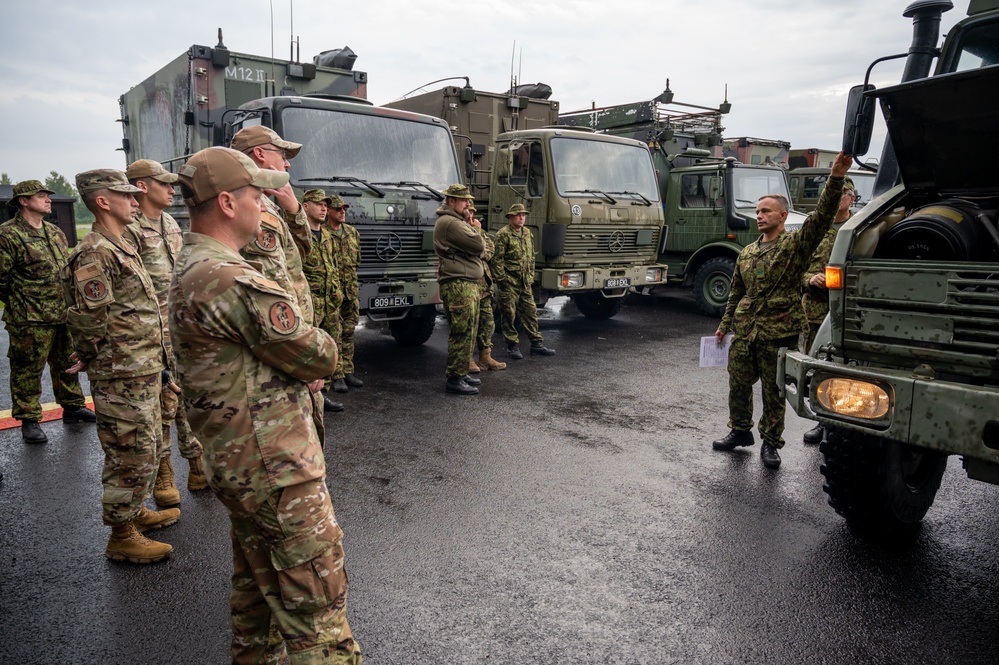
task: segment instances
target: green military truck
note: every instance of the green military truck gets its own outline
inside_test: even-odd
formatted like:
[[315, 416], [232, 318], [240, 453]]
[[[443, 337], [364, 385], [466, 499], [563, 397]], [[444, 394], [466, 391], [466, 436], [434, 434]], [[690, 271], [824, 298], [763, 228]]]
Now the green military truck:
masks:
[[[817, 206], [818, 200], [830, 172], [830, 167], [801, 167], [791, 169], [787, 174], [788, 184], [793, 208], [798, 212], [807, 213], [814, 211]], [[876, 174], [875, 170], [853, 170], [849, 174], [855, 185], [857, 197], [851, 206], [851, 210], [856, 213], [872, 200]]]
[[[731, 109], [726, 100], [717, 109], [675, 102], [667, 81], [667, 89], [654, 100], [562, 114], [558, 120], [563, 125], [590, 128], [606, 136], [621, 136], [641, 141], [649, 146], [656, 167], [665, 223], [665, 227], [659, 249], [659, 262], [667, 265], [670, 283], [692, 286], [699, 309], [708, 316], [720, 317], [725, 309], [736, 259], [743, 246], [759, 237], [755, 221], [755, 208], [758, 198], [766, 194], [788, 194], [785, 172], [779, 166], [745, 164], [732, 157], [714, 157], [722, 144], [721, 116]], [[786, 225], [790, 229], [800, 226], [805, 216], [791, 212]], [[655, 289], [647, 287], [641, 291], [648, 294]]]
[[235, 132], [248, 125], [265, 124], [286, 139], [305, 146], [291, 163], [291, 183], [299, 191], [320, 186], [349, 204], [347, 221], [358, 229], [361, 242], [361, 263], [358, 271], [360, 310], [372, 321], [387, 322], [393, 336], [402, 345], [421, 345], [432, 335], [437, 311], [436, 259], [432, 243], [434, 212], [444, 198], [440, 191], [460, 178], [456, 153], [448, 126], [437, 118], [376, 107], [366, 100], [367, 74], [353, 69], [355, 55], [347, 48], [320, 55], [310, 64], [231, 52], [222, 44], [220, 31], [219, 44], [213, 48], [196, 45], [120, 97], [126, 163], [141, 158], [153, 159], [176, 171], [192, 153], [210, 146], [227, 145]]
[[[876, 197], [840, 229], [827, 268], [831, 310], [813, 349], [814, 357], [789, 350], [781, 356], [777, 379], [796, 413], [825, 425], [822, 472], [830, 505], [851, 524], [883, 531], [903, 530], [921, 521], [935, 499], [949, 455], [961, 456], [968, 478], [999, 485], [999, 185], [993, 161], [999, 150], [999, 107], [992, 100], [999, 89], [999, 0], [972, 0], [967, 16], [951, 29], [941, 49], [936, 49], [941, 13], [953, 7], [949, 1], [926, 0], [909, 5], [904, 15], [913, 18], [913, 38], [901, 84], [878, 90], [866, 83], [850, 92], [843, 150], [859, 156], [868, 151], [876, 102], [885, 116], [889, 138], [879, 166], [879, 183], [888, 165], [896, 165], [901, 180]], [[934, 56], [937, 60], [934, 74], [928, 77]]]
[[511, 87], [510, 92], [501, 94], [476, 90], [466, 84], [402, 99], [386, 106], [439, 116], [451, 127], [464, 158], [465, 179], [475, 198], [476, 210], [485, 215], [485, 227], [493, 233], [508, 224], [504, 214], [514, 202], [523, 204], [529, 212], [526, 224], [536, 241], [535, 299], [540, 307], [553, 296], [569, 296], [585, 317], [604, 320], [620, 312], [627, 290], [665, 284], [667, 267], [656, 260], [663, 220], [654, 167], [647, 147], [640, 142], [557, 126], [558, 102], [548, 100], [552, 90], [543, 84]]

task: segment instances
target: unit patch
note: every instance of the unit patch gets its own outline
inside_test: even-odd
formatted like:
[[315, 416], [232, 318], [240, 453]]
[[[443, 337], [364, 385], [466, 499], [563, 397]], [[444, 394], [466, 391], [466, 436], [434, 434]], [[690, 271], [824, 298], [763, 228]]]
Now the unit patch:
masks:
[[272, 329], [281, 334], [289, 334], [293, 332], [297, 329], [299, 322], [298, 318], [293, 308], [289, 303], [282, 301], [278, 301], [271, 306], [269, 313], [269, 317]]

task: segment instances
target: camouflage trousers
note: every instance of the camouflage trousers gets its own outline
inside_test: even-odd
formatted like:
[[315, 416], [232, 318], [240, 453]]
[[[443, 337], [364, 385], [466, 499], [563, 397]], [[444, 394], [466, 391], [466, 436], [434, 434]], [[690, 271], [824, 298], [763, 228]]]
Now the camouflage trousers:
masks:
[[[232, 646], [232, 664], [281, 662], [286, 651], [293, 665], [339, 663], [360, 665], [362, 659], [359, 646], [353, 638], [346, 616], [348, 582], [344, 567], [342, 537], [323, 478], [283, 488], [270, 496], [256, 513], [248, 517], [230, 514], [233, 557], [230, 604], [233, 635]], [[281, 640], [268, 639], [272, 629], [279, 633]]]
[[195, 438], [188, 422], [186, 408], [179, 395], [170, 388], [164, 385], [161, 391], [160, 403], [161, 407], [162, 441], [159, 456], [161, 458], [169, 456], [171, 448], [170, 427], [171, 422], [175, 424], [177, 433], [178, 446], [181, 456], [186, 459], [192, 459], [202, 456], [203, 448], [199, 441]]
[[464, 280], [452, 280], [439, 285], [440, 296], [443, 302], [450, 327], [448, 342], [448, 356], [446, 372], [446, 378], [456, 378], [464, 376], [468, 373], [469, 362], [474, 349], [476, 329], [478, 325], [479, 285], [475, 282]]
[[779, 449], [785, 444], [782, 437], [785, 419], [785, 402], [780, 396], [776, 381], [777, 369], [777, 352], [781, 347], [794, 348], [798, 341], [797, 336], [778, 339], [749, 341], [737, 337], [733, 339], [729, 352], [728, 364], [729, 380], [729, 409], [730, 415], [729, 428], [742, 431], [752, 431], [753, 419], [753, 402], [752, 389], [757, 381], [762, 381], [763, 412], [758, 424], [758, 429], [763, 441]]
[[80, 407], [85, 405], [85, 398], [77, 375], [66, 374], [65, 370], [75, 362], [69, 358], [74, 351], [71, 337], [66, 325], [6, 325], [9, 339], [8, 356], [10, 363], [10, 389], [12, 401], [12, 417], [24, 421], [39, 421], [43, 415], [40, 400], [42, 389], [41, 380], [45, 365], [49, 364], [50, 376], [56, 400], [62, 407]]
[[103, 520], [106, 525], [122, 524], [135, 519], [144, 501], [150, 496], [158, 467], [162, 436], [160, 399], [161, 391], [161, 373], [125, 379], [94, 380], [91, 384], [97, 421], [97, 435], [106, 456], [102, 473], [103, 493], [102, 500]]
[[809, 354], [812, 346], [816, 338], [817, 334], [822, 322], [809, 322], [802, 336], [802, 353]]
[[480, 284], [480, 292], [478, 322], [476, 341], [479, 349], [491, 349], [493, 345], [492, 340], [495, 330], [495, 318], [492, 299], [493, 299], [492, 289], [488, 285]]
[[[342, 323], [339, 309], [329, 309], [321, 320], [317, 320], [316, 326], [328, 333], [337, 343], [338, 353], [340, 353], [340, 346], [342, 339]], [[324, 383], [324, 391], [329, 389], [332, 377], [327, 377]], [[353, 334], [351, 334], [351, 349], [353, 340]], [[338, 359], [338, 370], [340, 363], [340, 359]], [[351, 363], [351, 370], [354, 368]]]
[[338, 360], [334, 378], [341, 378], [348, 374], [354, 374], [354, 365], [353, 361], [354, 351], [354, 332], [359, 320], [359, 305], [357, 287], [356, 282], [352, 289], [345, 289], [344, 300], [340, 308], [340, 318], [341, 332], [339, 338], [335, 338], [338, 342], [338, 348], [340, 355]]
[[517, 283], [503, 282], [499, 288], [502, 332], [504, 338], [508, 344], [516, 344], [520, 340], [516, 327], [516, 320], [518, 316], [527, 336], [532, 341], [542, 341], [543, 338], [538, 328], [537, 308], [530, 285]]

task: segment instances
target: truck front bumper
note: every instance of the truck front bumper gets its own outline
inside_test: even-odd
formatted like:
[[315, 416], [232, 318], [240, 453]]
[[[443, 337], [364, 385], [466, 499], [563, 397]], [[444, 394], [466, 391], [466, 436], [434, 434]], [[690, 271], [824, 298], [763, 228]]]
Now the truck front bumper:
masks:
[[540, 270], [541, 286], [543, 290], [561, 293], [567, 295], [576, 292], [603, 290], [608, 297], [623, 296], [629, 288], [660, 285], [667, 282], [667, 266], [658, 264], [647, 265], [620, 267], [609, 266], [605, 267], [587, 267], [545, 268]]
[[388, 280], [360, 283], [358, 296], [360, 311], [373, 321], [388, 321], [402, 319], [412, 307], [433, 306], [441, 302], [438, 292], [438, 284], [435, 278], [422, 278], [414, 281]]

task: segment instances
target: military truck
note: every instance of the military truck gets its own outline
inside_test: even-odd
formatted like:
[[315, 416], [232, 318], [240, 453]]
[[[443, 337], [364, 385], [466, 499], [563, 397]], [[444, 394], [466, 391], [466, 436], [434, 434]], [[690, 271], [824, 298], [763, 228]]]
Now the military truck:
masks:
[[[788, 194], [785, 172], [776, 165], [752, 165], [741, 163], [734, 157], [714, 157], [713, 153], [723, 144], [721, 118], [732, 108], [726, 99], [718, 108], [675, 102], [667, 80], [667, 88], [653, 100], [561, 114], [559, 124], [589, 128], [605, 135], [621, 136], [641, 141], [650, 147], [656, 167], [666, 227], [659, 248], [659, 262], [668, 266], [669, 283], [692, 286], [699, 309], [706, 315], [719, 317], [724, 313], [736, 259], [743, 246], [759, 237], [755, 221], [755, 202], [764, 194]], [[789, 230], [800, 226], [805, 216], [791, 212], [787, 224]], [[646, 287], [642, 292], [651, 294], [655, 289]]]
[[536, 241], [535, 299], [540, 307], [552, 296], [569, 296], [585, 317], [606, 320], [619, 312], [629, 288], [665, 284], [667, 267], [656, 262], [663, 220], [652, 160], [646, 146], [639, 142], [557, 126], [559, 102], [548, 100], [552, 90], [546, 85], [512, 86], [507, 93], [484, 92], [468, 86], [453, 86], [392, 102], [389, 106], [438, 116], [448, 123], [464, 156], [465, 178], [475, 198], [476, 211], [484, 212], [485, 228], [494, 233], [508, 224], [504, 214], [513, 203], [521, 203], [530, 211], [526, 222]]
[[290, 163], [291, 184], [299, 190], [320, 187], [343, 198], [350, 205], [346, 221], [359, 229], [362, 260], [358, 271], [360, 310], [372, 321], [384, 321], [400, 345], [420, 345], [433, 333], [438, 301], [432, 234], [436, 208], [444, 198], [440, 191], [460, 178], [456, 154], [448, 126], [437, 118], [376, 107], [366, 100], [367, 74], [352, 69], [356, 56], [348, 47], [318, 56], [311, 64], [230, 52], [221, 42], [221, 31], [215, 48], [196, 45], [120, 98], [126, 163], [139, 158], [155, 159], [176, 171], [193, 152], [213, 145], [228, 145], [232, 135], [242, 127], [260, 123], [272, 128], [287, 140], [303, 144], [303, 149]]
[[[942, 12], [952, 8], [950, 1], [926, 0], [910, 5], [903, 14], [913, 19], [914, 30], [901, 83], [879, 90], [866, 81], [850, 92], [844, 136], [844, 151], [862, 156], [869, 148], [876, 103], [880, 104], [889, 137], [880, 161], [879, 180], [885, 175], [885, 164], [894, 164], [901, 179], [850, 219], [838, 233], [825, 275], [830, 291], [830, 313], [809, 355], [787, 350], [780, 358], [777, 380], [795, 412], [824, 425], [822, 474], [830, 505], [850, 523], [882, 532], [905, 531], [922, 520], [934, 501], [949, 455], [960, 456], [968, 478], [999, 485], [999, 180], [995, 176], [994, 157], [999, 151], [999, 107], [990, 101], [999, 89], [999, 0], [972, 0], [967, 15], [950, 30], [940, 50], [936, 49]], [[934, 74], [928, 77], [934, 56], [937, 60]]]
[[[790, 200], [794, 209], [799, 212], [806, 213], [814, 211], [817, 206], [818, 199], [830, 173], [830, 167], [803, 167], [790, 169], [787, 174], [789, 191], [791, 196]], [[865, 206], [872, 198], [876, 174], [876, 170], [851, 170], [849, 174], [856, 188], [857, 196], [850, 208], [855, 213]]]

